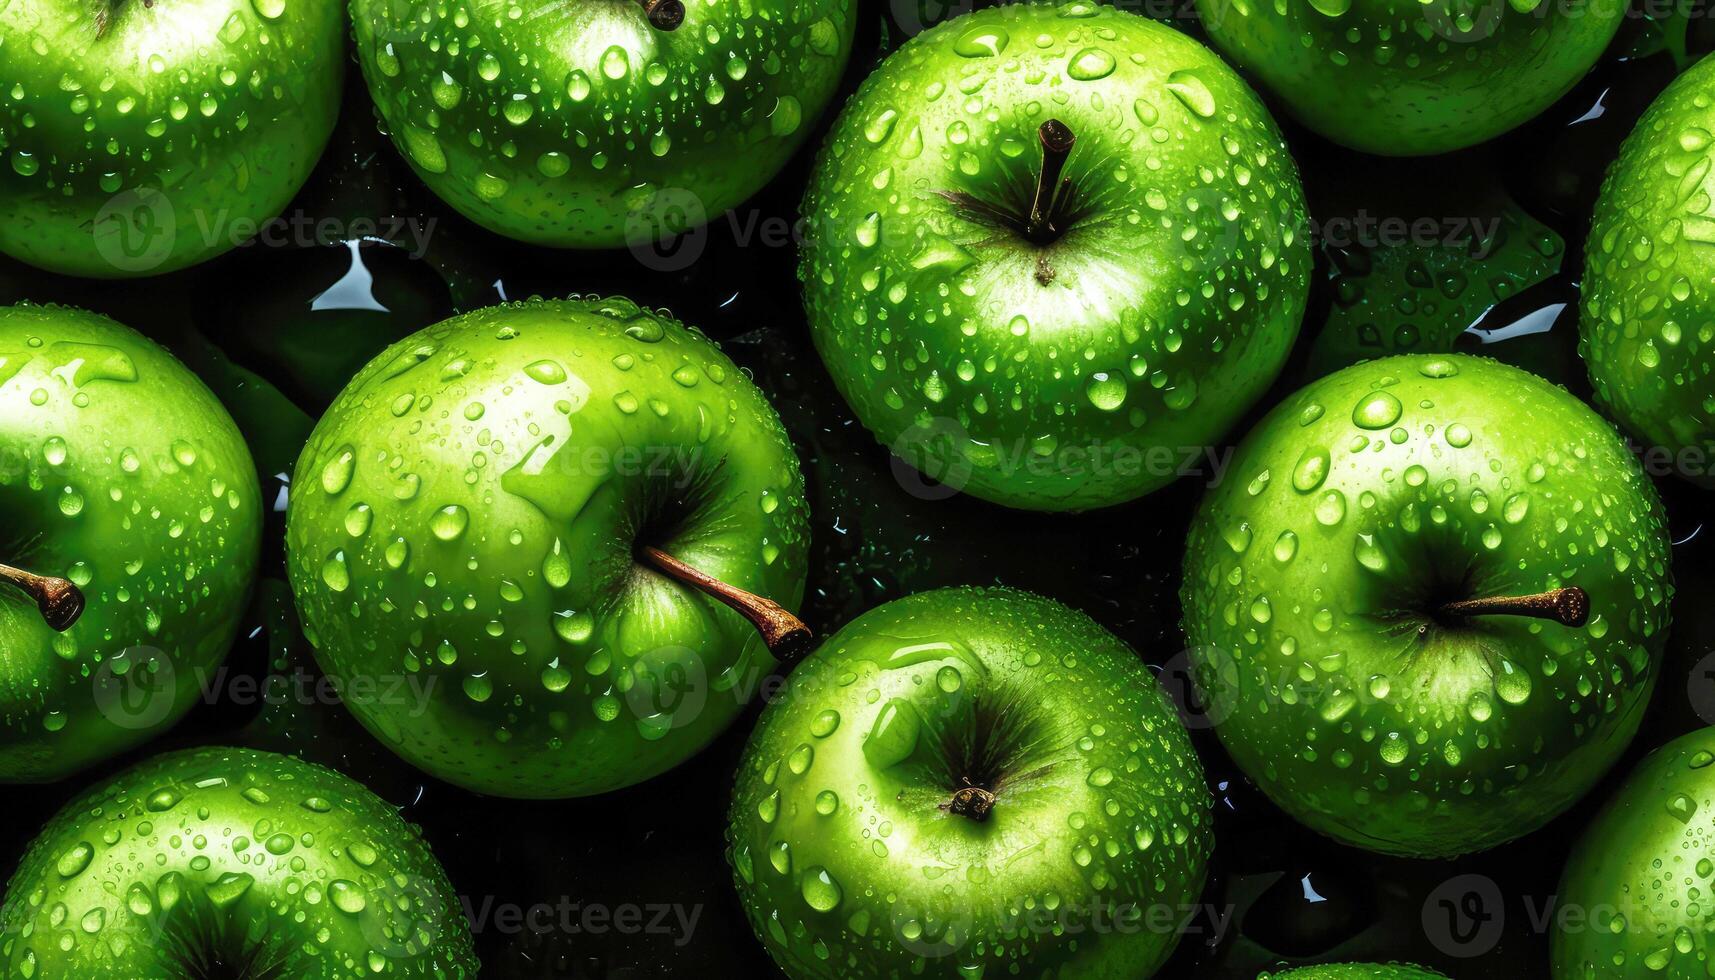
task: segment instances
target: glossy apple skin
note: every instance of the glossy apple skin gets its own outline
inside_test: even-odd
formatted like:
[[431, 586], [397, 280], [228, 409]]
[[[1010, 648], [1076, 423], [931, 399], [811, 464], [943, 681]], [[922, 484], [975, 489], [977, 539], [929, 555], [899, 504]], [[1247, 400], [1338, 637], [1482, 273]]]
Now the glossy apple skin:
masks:
[[108, 6], [67, 0], [17, 0], [0, 8], [0, 114], [0, 206], [8, 216], [0, 226], [0, 251], [33, 265], [64, 274], [108, 278], [160, 274], [197, 263], [226, 251], [255, 232], [253, 223], [277, 216], [304, 182], [324, 147], [336, 118], [345, 56], [342, 13], [337, 0], [177, 0], [152, 3], [115, 2], [104, 34], [99, 31], [95, 12]]
[[1598, 60], [1622, 22], [1626, 5], [1598, 0], [1582, 4], [1535, 5], [1507, 3], [1473, 5], [1454, 0], [1198, 0], [1197, 9], [1214, 45], [1244, 71], [1253, 75], [1311, 129], [1341, 144], [1380, 155], [1415, 156], [1447, 152], [1486, 141], [1532, 119], [1568, 92]]
[[0, 909], [0, 965], [7, 977], [173, 980], [189, 976], [237, 976], [261, 963], [275, 976], [311, 980], [350, 980], [370, 976], [455, 980], [478, 975], [470, 930], [445, 873], [416, 829], [400, 818], [396, 808], [341, 773], [285, 756], [240, 748], [210, 747], [159, 755], [88, 791], [58, 812], [26, 852]]
[[636, 546], [651, 543], [724, 582], [795, 608], [804, 588], [808, 534], [802, 477], [782, 425], [762, 394], [707, 338], [675, 321], [617, 298], [530, 302], [481, 309], [428, 328], [383, 351], [344, 391], [319, 424], [297, 466], [288, 515], [288, 571], [318, 662], [334, 678], [374, 683], [375, 696], [345, 699], [360, 721], [395, 752], [433, 775], [483, 793], [549, 799], [594, 794], [642, 781], [690, 757], [734, 719], [774, 662], [754, 629], [737, 612], [634, 563]]
[[1715, 312], [1715, 263], [1701, 239], [1715, 230], [1688, 202], [1715, 192], [1715, 179], [1708, 175], [1715, 153], [1698, 134], [1715, 125], [1708, 94], [1715, 81], [1715, 61], [1705, 59], [1674, 81], [1648, 109], [1624, 144], [1601, 189], [1588, 242], [1580, 317], [1581, 350], [1600, 404], [1645, 444], [1691, 455], [1679, 472], [1705, 484], [1715, 483], [1715, 328], [1709, 319]]
[[237, 630], [256, 573], [262, 521], [260, 491], [251, 456], [235, 424], [215, 396], [167, 351], [106, 317], [70, 308], [17, 306], [0, 308], [0, 562], [77, 583], [86, 597], [86, 612], [67, 633], [56, 633], [45, 624], [33, 601], [11, 586], [0, 584], [0, 783], [57, 780], [165, 731], [199, 700], [200, 685], [225, 657]]
[[685, 3], [686, 17], [679, 29], [666, 33], [651, 27], [642, 4], [633, 0], [563, 3], [539, 0], [478, 11], [399, 0], [350, 0], [357, 50], [370, 91], [401, 153], [432, 191], [467, 217], [496, 233], [535, 244], [585, 248], [616, 248], [669, 231], [683, 230], [685, 219], [712, 218], [738, 205], [768, 183], [805, 139], [834, 93], [850, 53], [856, 22], [855, 0], [695, 0]]
[[[1153, 974], [1175, 946], [1183, 904], [1198, 902], [1212, 845], [1211, 797], [1186, 731], [1160, 687], [1133, 651], [1086, 616], [1031, 593], [963, 588], [920, 593], [871, 610], [844, 627], [793, 672], [785, 697], [769, 706], [750, 742], [738, 773], [727, 833], [736, 886], [752, 926], [780, 967], [792, 978], [1027, 976], [1141, 978]], [[982, 823], [940, 808], [962, 784], [953, 747], [990, 736], [1002, 779], [992, 814]], [[1117, 908], [1131, 929], [1052, 933], [1063, 913], [1071, 925], [1088, 927], [1097, 909], [1111, 926]], [[1173, 926], [1150, 928], [1154, 915], [1165, 915]]]
[[[1653, 686], [1669, 624], [1670, 546], [1656, 492], [1606, 420], [1562, 390], [1514, 367], [1461, 355], [1413, 355], [1367, 362], [1330, 375], [1284, 400], [1239, 445], [1223, 483], [1205, 498], [1189, 538], [1182, 597], [1195, 674], [1221, 741], [1252, 780], [1291, 816], [1324, 834], [1371, 851], [1442, 858], [1489, 847], [1537, 829], [1589, 790], [1632, 739]], [[1584, 628], [1518, 616], [1486, 616], [1445, 624], [1425, 612], [1464, 598], [1527, 595], [1574, 584], [1588, 592], [1592, 611]]]
[[1709, 844], [1715, 821], [1715, 731], [1707, 728], [1683, 736], [1655, 750], [1637, 765], [1574, 846], [1560, 884], [1560, 906], [1576, 912], [1576, 918], [1558, 918], [1552, 937], [1552, 974], [1555, 980], [1629, 980], [1636, 977], [1687, 980], [1708, 976], [1710, 952], [1707, 937]]
[[[810, 229], [800, 269], [814, 341], [844, 398], [878, 440], [934, 478], [986, 500], [1032, 510], [1079, 510], [1119, 503], [1166, 485], [1178, 472], [1146, 454], [1214, 443], [1271, 384], [1298, 332], [1311, 266], [1301, 185], [1278, 129], [1254, 93], [1210, 51], [1171, 28], [1104, 6], [1078, 3], [994, 7], [953, 19], [911, 40], [877, 70], [848, 104], [819, 160], [803, 207]], [[1078, 219], [1050, 246], [964, 217], [943, 191], [1027, 211], [1041, 161], [1036, 130], [1051, 117], [1066, 123], [1079, 137], [1064, 173], [1075, 181]], [[1035, 275], [1041, 258], [1056, 271], [1048, 286]]]
[[1353, 963], [1305, 967], [1274, 973], [1259, 974], [1258, 980], [1447, 980], [1444, 975], [1406, 964], [1365, 964]]

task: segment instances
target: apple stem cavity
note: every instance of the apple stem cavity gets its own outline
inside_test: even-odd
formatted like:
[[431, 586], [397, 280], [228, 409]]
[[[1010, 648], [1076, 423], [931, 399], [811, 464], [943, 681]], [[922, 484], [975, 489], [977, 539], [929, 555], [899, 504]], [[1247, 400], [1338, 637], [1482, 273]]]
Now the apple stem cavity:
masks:
[[725, 604], [745, 617], [759, 632], [770, 652], [778, 662], [790, 665], [807, 653], [814, 640], [812, 632], [800, 619], [773, 600], [758, 596], [716, 579], [654, 546], [642, 546], [639, 553], [651, 567], [670, 578], [699, 590]]
[[639, 0], [645, 10], [650, 24], [656, 29], [663, 32], [672, 32], [681, 26], [685, 18], [686, 10], [682, 0]]
[[1039, 244], [1049, 244], [1061, 234], [1059, 210], [1069, 195], [1071, 180], [1062, 176], [1065, 165], [1076, 142], [1076, 135], [1064, 122], [1050, 118], [1038, 128], [1038, 137], [1043, 153], [1043, 160], [1026, 226], [1026, 236]]
[[[954, 205], [964, 219], [994, 227], [1010, 229], [1036, 246], [1045, 247], [1054, 243], [1065, 231], [1065, 213], [1072, 196], [1072, 180], [1064, 175], [1064, 169], [1077, 139], [1071, 128], [1058, 119], [1049, 119], [1038, 128], [1038, 138], [1044, 155], [1032, 199], [1027, 211], [1021, 213], [1015, 208], [1002, 207], [981, 200], [966, 192], [944, 191], [939, 193]], [[1034, 278], [1043, 287], [1052, 286], [1058, 275], [1046, 252], [1035, 257]]]
[[73, 627], [85, 610], [85, 597], [77, 586], [63, 578], [38, 575], [0, 563], [0, 581], [9, 583], [22, 591], [35, 601], [45, 623], [56, 632], [64, 633]]
[[1568, 627], [1581, 627], [1587, 622], [1590, 609], [1589, 597], [1583, 588], [1574, 586], [1560, 588], [1527, 596], [1497, 596], [1451, 602], [1440, 607], [1440, 614], [1447, 617], [1467, 617], [1483, 615], [1512, 615], [1554, 620]]

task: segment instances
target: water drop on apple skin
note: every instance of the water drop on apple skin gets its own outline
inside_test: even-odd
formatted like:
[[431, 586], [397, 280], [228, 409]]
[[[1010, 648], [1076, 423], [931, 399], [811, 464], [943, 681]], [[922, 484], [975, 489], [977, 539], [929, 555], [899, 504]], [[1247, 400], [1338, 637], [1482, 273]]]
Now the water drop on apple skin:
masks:
[[[319, 663], [334, 677], [407, 682], [423, 699], [371, 699], [351, 707], [368, 728], [407, 760], [446, 779], [502, 796], [559, 797], [597, 792], [648, 777], [686, 758], [719, 732], [744, 706], [732, 682], [767, 656], [753, 628], [729, 610], [635, 565], [635, 547], [644, 538], [724, 581], [791, 606], [802, 597], [808, 524], [798, 463], [777, 417], [760, 392], [701, 333], [622, 297], [502, 304], [437, 324], [379, 354], [335, 401], [304, 449], [287, 516], [287, 569]], [[675, 686], [688, 677], [709, 685], [693, 708]]]
[[[1198, 894], [1211, 845], [1210, 802], [1200, 766], [1173, 708], [1135, 654], [1085, 616], [1038, 596], [1001, 589], [951, 589], [914, 595], [871, 610], [844, 628], [794, 671], [786, 696], [767, 707], [741, 764], [729, 817], [728, 842], [734, 881], [754, 930], [786, 973], [792, 977], [1053, 975], [1096, 959], [1145, 977], [1168, 955], [1174, 938], [1140, 930], [1127, 937], [1038, 935], [1027, 945], [1016, 944], [1016, 923], [982, 913], [1001, 894], [1009, 906], [1059, 909], [1090, 902], [1148, 907]], [[1065, 749], [1053, 762], [1026, 748], [1008, 766], [1013, 788], [1002, 782], [989, 820], [979, 827], [941, 808], [962, 785], [940, 752], [981, 732]], [[1044, 763], [1052, 773], [1051, 792], [1031, 793], [1026, 785]]]
[[[1438, 857], [1491, 847], [1537, 827], [1586, 792], [1632, 737], [1667, 635], [1672, 589], [1665, 518], [1653, 487], [1610, 425], [1563, 390], [1498, 362], [1458, 355], [1411, 355], [1375, 360], [1329, 375], [1284, 400], [1238, 445], [1224, 482], [1209, 492], [1192, 526], [1182, 591], [1185, 626], [1221, 741], [1260, 788], [1296, 819], [1343, 842], [1387, 853]], [[1601, 613], [1580, 629], [1517, 616], [1484, 618], [1480, 634], [1449, 628], [1431, 614], [1439, 601], [1543, 592], [1564, 585], [1580, 585]]]
[[[1213, 444], [1269, 383], [1291, 346], [1307, 296], [1310, 264], [1303, 198], [1294, 164], [1266, 107], [1218, 57], [1178, 32], [1102, 5], [1010, 5], [976, 12], [914, 37], [865, 81], [824, 146], [803, 207], [811, 228], [799, 270], [815, 343], [851, 409], [880, 442], [929, 475], [985, 499], [1033, 510], [1076, 510], [1111, 505], [1160, 488], [1175, 477], [1142, 461], [1166, 448]], [[1104, 187], [1100, 218], [1076, 223], [1047, 248], [969, 217], [946, 193], [1016, 210], [1029, 208], [1017, 189], [1032, 187], [1041, 158], [1035, 129], [1052, 116], [1069, 125], [1080, 138], [1066, 166], [1075, 183]]]
[[[478, 976], [472, 938], [448, 879], [416, 828], [405, 823], [393, 807], [344, 775], [288, 757], [238, 748], [201, 748], [157, 756], [97, 786], [65, 805], [26, 852], [8, 888], [0, 916], [15, 927], [0, 942], [0, 972], [12, 977], [176, 976], [187, 962], [271, 962], [284, 975], [312, 980], [343, 980], [355, 976], [351, 966], [456, 980]], [[216, 913], [232, 928], [212, 930], [205, 926]]]

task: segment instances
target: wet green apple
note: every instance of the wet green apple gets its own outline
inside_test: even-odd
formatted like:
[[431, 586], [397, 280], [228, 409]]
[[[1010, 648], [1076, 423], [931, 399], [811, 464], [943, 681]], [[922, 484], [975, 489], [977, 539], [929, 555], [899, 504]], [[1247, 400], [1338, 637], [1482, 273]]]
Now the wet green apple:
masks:
[[334, 126], [345, 59], [343, 20], [338, 0], [145, 0], [18, 0], [0, 11], [0, 157], [1, 252], [37, 266], [65, 274], [105, 278], [163, 273], [209, 259], [255, 235], [257, 223], [277, 216], [309, 175]]
[[372, 96], [401, 152], [430, 189], [463, 214], [494, 232], [535, 244], [608, 249], [686, 229], [739, 204], [767, 184], [798, 148], [831, 98], [850, 53], [857, 13], [855, 0], [605, 0], [569, 3], [535, 0], [503, 7], [428, 6], [408, 0], [351, 0], [358, 54]]
[[1026, 592], [964, 588], [921, 593], [875, 608], [848, 624], [792, 673], [784, 696], [769, 706], [751, 739], [738, 773], [727, 835], [737, 889], [754, 930], [786, 974], [794, 978], [1049, 976], [1065, 978], [1147, 978], [1166, 960], [1201, 889], [1213, 844], [1210, 793], [1184, 727], [1160, 687], [1132, 650], [1085, 615]]
[[1215, 442], [1275, 378], [1300, 327], [1311, 265], [1299, 177], [1276, 126], [1252, 91], [1210, 51], [1173, 29], [1109, 7], [1079, 0], [1070, 3], [1007, 5], [953, 19], [913, 39], [887, 60], [847, 106], [818, 162], [804, 205], [809, 230], [800, 271], [814, 340], [839, 389], [863, 424], [901, 458], [952, 488], [1007, 505], [1038, 510], [1077, 510], [1119, 503], [1163, 486], [1178, 474], [1181, 451]]
[[1715, 80], [1715, 61], [1703, 60], [1677, 79], [1649, 108], [1624, 144], [1603, 185], [1594, 214], [1583, 279], [1580, 348], [1600, 404], [1628, 430], [1654, 448], [1672, 451], [1678, 473], [1707, 484], [1715, 477], [1715, 319], [1715, 262], [1704, 239], [1715, 241], [1715, 222], [1701, 203], [1715, 188], [1710, 172], [1715, 111], [1707, 94]]
[[1552, 947], [1552, 974], [1555, 980], [1628, 980], [1638, 977], [1684, 980], [1709, 976], [1711, 951], [1707, 933], [1709, 880], [1714, 874], [1709, 843], [1715, 827], [1715, 729], [1707, 728], [1680, 737], [1653, 751], [1636, 766], [1574, 845], [1560, 884]]
[[1258, 980], [1446, 980], [1444, 975], [1406, 964], [1365, 964], [1353, 963], [1305, 967], [1274, 973], [1265, 972], [1259, 975]]
[[0, 968], [7, 977], [74, 978], [292, 977], [296, 980], [331, 980], [375, 976], [457, 979], [478, 975], [469, 926], [444, 872], [417, 830], [402, 819], [394, 806], [338, 772], [287, 757], [248, 749], [215, 747], [159, 755], [82, 794], [55, 815], [26, 853], [0, 907]]
[[730, 607], [735, 592], [795, 606], [804, 588], [808, 529], [801, 472], [781, 424], [762, 394], [707, 338], [675, 321], [618, 298], [537, 301], [483, 309], [437, 324], [390, 347], [358, 374], [321, 420], [296, 469], [288, 514], [288, 567], [305, 625], [321, 666], [347, 690], [346, 704], [379, 739], [412, 763], [443, 779], [490, 794], [537, 798], [594, 794], [644, 780], [688, 758], [730, 722], [774, 664], [770, 651], [779, 644]]
[[1548, 4], [1526, 0], [1478, 5], [1462, 0], [1295, 0], [1279, 2], [1244, 0], [1197, 0], [1199, 15], [1216, 47], [1275, 94], [1311, 129], [1337, 142], [1371, 153], [1410, 156], [1447, 152], [1491, 139], [1533, 118], [1568, 92], [1596, 62], [1621, 25], [1627, 5], [1609, 0], [1580, 0]]
[[239, 625], [258, 562], [262, 509], [256, 471], [236, 425], [213, 394], [173, 356], [143, 336], [103, 316], [67, 308], [24, 305], [0, 308], [0, 782], [55, 780], [140, 743], [170, 726], [196, 703], [205, 676], [223, 660]]
[[1295, 819], [1340, 841], [1382, 852], [1431, 858], [1480, 850], [1535, 830], [1588, 791], [1632, 739], [1653, 686], [1669, 623], [1670, 549], [1663, 510], [1652, 486], [1608, 422], [1563, 390], [1509, 365], [1461, 355], [1414, 355], [1369, 361], [1323, 378], [1286, 399], [1240, 443], [1223, 483], [1208, 494], [1190, 532], [1182, 596], [1196, 679], [1222, 742], [1250, 778]]

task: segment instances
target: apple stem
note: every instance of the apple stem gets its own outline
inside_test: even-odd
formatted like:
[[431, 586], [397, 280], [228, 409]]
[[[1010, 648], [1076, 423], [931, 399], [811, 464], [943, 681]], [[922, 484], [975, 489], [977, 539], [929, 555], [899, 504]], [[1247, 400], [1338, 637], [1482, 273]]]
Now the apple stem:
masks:
[[1038, 128], [1038, 136], [1043, 152], [1043, 161], [1026, 227], [1026, 236], [1037, 242], [1050, 241], [1060, 233], [1058, 210], [1070, 188], [1071, 179], [1062, 179], [1063, 170], [1076, 141], [1076, 134], [1059, 119], [1049, 119]]
[[651, 25], [658, 30], [665, 32], [672, 32], [682, 25], [686, 14], [686, 10], [682, 0], [640, 0]]
[[85, 597], [76, 585], [63, 578], [41, 576], [0, 563], [0, 581], [9, 583], [22, 591], [35, 601], [46, 624], [57, 632], [63, 633], [72, 628], [81, 616], [85, 607]]
[[758, 596], [716, 579], [653, 546], [641, 546], [640, 553], [650, 566], [667, 576], [697, 589], [727, 605], [745, 617], [760, 633], [771, 654], [783, 665], [794, 662], [807, 652], [814, 639], [812, 632], [800, 619], [773, 600]]
[[1442, 606], [1440, 612], [1444, 616], [1513, 615], [1554, 620], [1569, 627], [1580, 627], [1586, 623], [1591, 608], [1588, 594], [1581, 587], [1571, 586], [1525, 596], [1496, 596], [1452, 602]]

